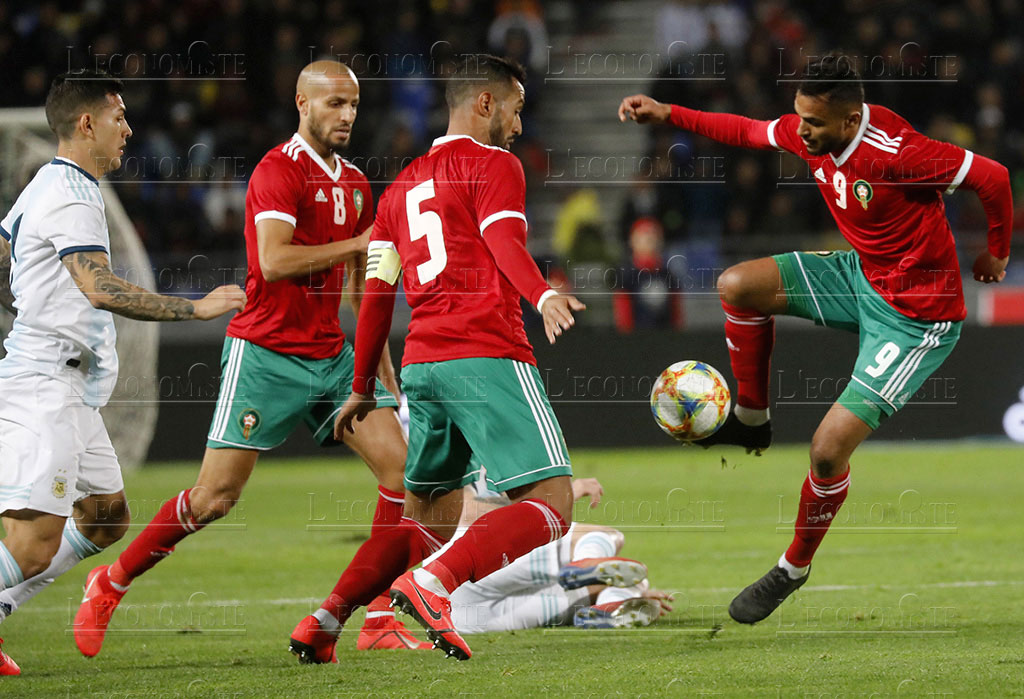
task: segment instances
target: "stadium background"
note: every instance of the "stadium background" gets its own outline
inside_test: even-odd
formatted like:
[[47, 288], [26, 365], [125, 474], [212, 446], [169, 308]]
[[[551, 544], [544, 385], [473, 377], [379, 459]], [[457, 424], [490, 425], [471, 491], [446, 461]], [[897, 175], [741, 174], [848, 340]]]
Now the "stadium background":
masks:
[[[443, 80], [448, 60], [459, 54], [485, 50], [512, 56], [530, 68], [523, 136], [514, 146], [526, 169], [532, 251], [553, 283], [571, 289], [590, 305], [578, 328], [551, 350], [532, 335], [570, 445], [665, 444], [643, 406], [652, 376], [671, 361], [694, 356], [727, 366], [713, 284], [715, 273], [735, 261], [786, 250], [842, 248], [843, 242], [801, 163], [777, 154], [731, 150], [675, 130], [619, 125], [614, 113], [620, 97], [638, 91], [698, 108], [770, 119], [791, 110], [793, 79], [809, 59], [838, 47], [856, 60], [867, 79], [867, 100], [891, 106], [929, 136], [957, 143], [1008, 165], [1015, 186], [1015, 230], [1024, 227], [1024, 44], [1019, 33], [1024, 11], [1012, 0], [936, 3], [851, 0], [842, 3], [750, 2], [560, 2], [437, 0], [431, 2], [193, 1], [0, 4], [0, 62], [11, 76], [0, 95], [2, 107], [39, 106], [52, 76], [67, 69], [101, 67], [128, 80], [125, 98], [133, 131], [122, 170], [110, 177], [151, 258], [159, 291], [197, 295], [218, 283], [244, 279], [243, 222], [246, 178], [267, 149], [289, 137], [296, 125], [293, 82], [299, 69], [313, 59], [332, 55], [351, 64], [361, 79], [361, 108], [348, 157], [368, 174], [378, 196], [400, 169], [444, 130]], [[1019, 352], [1024, 339], [1024, 247], [1017, 236], [1005, 285], [989, 289], [967, 280], [969, 320], [961, 345], [913, 406], [881, 431], [889, 439], [997, 435], [1024, 382]], [[161, 326], [159, 418], [150, 460], [199, 457], [217, 386], [222, 323]], [[783, 321], [780, 327], [773, 391], [781, 441], [805, 441], [841, 384], [856, 351], [852, 336]], [[984, 244], [985, 216], [974, 194], [962, 193], [945, 200], [965, 270]], [[312, 453], [311, 440], [297, 434], [282, 453]], [[397, 362], [404, 328], [401, 305], [394, 338]]]

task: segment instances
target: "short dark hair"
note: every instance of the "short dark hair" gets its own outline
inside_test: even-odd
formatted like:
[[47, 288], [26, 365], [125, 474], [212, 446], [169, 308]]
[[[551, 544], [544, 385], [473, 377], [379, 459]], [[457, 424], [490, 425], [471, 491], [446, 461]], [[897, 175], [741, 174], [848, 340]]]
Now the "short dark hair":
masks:
[[846, 103], [859, 105], [864, 102], [864, 89], [861, 77], [851, 59], [837, 51], [833, 51], [808, 65], [797, 87], [798, 92], [809, 97], [815, 97], [831, 103]]
[[58, 75], [52, 82], [45, 103], [45, 113], [49, 127], [61, 139], [69, 139], [73, 135], [76, 121], [85, 110], [106, 99], [107, 95], [118, 95], [124, 91], [124, 82], [99, 70], [78, 70]]
[[458, 63], [454, 72], [448, 79], [445, 96], [449, 109], [453, 109], [464, 101], [471, 93], [476, 94], [484, 84], [500, 84], [515, 81], [525, 85], [526, 72], [522, 65], [511, 59], [487, 54], [469, 54]]

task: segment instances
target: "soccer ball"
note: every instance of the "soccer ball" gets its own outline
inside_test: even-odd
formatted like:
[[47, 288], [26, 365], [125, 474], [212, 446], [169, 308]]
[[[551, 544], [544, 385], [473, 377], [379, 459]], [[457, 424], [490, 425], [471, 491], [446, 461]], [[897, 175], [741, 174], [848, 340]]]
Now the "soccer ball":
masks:
[[650, 399], [651, 409], [656, 422], [662, 430], [677, 440], [688, 442], [703, 439], [715, 433], [725, 422], [729, 414], [731, 402], [728, 386], [722, 374], [709, 364], [699, 361], [687, 360], [674, 363], [662, 372], [654, 384]]

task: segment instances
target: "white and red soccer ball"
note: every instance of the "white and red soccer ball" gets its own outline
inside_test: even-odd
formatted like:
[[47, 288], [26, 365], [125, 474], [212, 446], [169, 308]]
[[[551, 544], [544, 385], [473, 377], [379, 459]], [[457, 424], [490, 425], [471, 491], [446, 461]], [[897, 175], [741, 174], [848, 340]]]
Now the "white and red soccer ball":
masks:
[[651, 409], [656, 422], [662, 430], [677, 440], [687, 442], [703, 439], [715, 433], [724, 423], [728, 417], [731, 405], [730, 391], [722, 374], [709, 364], [693, 360], [685, 360], [673, 364], [664, 370], [656, 380], [650, 398]]

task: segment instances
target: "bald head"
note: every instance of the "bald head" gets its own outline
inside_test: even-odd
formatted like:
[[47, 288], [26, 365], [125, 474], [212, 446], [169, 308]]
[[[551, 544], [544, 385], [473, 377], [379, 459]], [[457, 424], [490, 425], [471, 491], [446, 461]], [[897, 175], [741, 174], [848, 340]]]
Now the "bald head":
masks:
[[352, 70], [346, 65], [337, 61], [321, 60], [309, 64], [300, 72], [296, 86], [296, 92], [308, 95], [316, 94], [323, 91], [329, 91], [334, 87], [352, 84], [358, 89], [358, 81]]
[[359, 85], [356, 76], [348, 66], [337, 61], [324, 60], [311, 63], [300, 72], [296, 86], [296, 104], [300, 117], [300, 134], [322, 155], [347, 146], [356, 116], [359, 99]]

